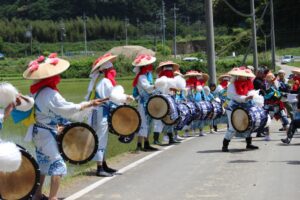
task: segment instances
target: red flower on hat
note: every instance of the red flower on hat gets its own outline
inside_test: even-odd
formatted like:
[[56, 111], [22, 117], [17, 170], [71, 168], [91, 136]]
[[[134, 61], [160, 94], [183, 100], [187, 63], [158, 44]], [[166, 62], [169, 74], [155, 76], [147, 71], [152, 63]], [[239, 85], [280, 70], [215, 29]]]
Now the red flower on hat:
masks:
[[141, 54], [137, 57], [136, 58], [134, 61], [135, 64], [139, 64], [143, 59], [150, 60], [151, 60], [151, 56], [146, 54]]
[[98, 63], [105, 58], [110, 57], [108, 56], [112, 56], [112, 54], [111, 53], [107, 53], [105, 54], [102, 56], [101, 56], [94, 61], [93, 66], [93, 67], [97, 65], [97, 63]]

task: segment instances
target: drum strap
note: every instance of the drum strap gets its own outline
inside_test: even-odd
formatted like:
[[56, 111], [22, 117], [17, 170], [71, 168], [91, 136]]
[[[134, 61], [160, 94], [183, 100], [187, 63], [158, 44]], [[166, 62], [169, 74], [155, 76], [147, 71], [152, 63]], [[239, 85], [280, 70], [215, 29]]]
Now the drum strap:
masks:
[[95, 82], [94, 83], [93, 88], [89, 96], [89, 100], [92, 100], [97, 98], [97, 95], [96, 88], [101, 78], [101, 77], [99, 74]]

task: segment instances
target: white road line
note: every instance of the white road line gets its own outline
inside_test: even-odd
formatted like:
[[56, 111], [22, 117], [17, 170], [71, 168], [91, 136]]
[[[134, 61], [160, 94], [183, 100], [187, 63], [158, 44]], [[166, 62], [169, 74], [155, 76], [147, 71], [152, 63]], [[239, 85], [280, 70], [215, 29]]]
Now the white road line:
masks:
[[[67, 200], [74, 200], [79, 198], [91, 191], [102, 185], [107, 182], [117, 177], [118, 176], [115, 176], [111, 177], [107, 177], [100, 180], [86, 187], [70, 196], [64, 199]], [[130, 164], [119, 170], [117, 171], [120, 173], [124, 173], [129, 170], [137, 166], [142, 163], [143, 163], [152, 158], [167, 150], [168, 150], [174, 147], [176, 145], [172, 145], [161, 149], [161, 150], [150, 154]], [[183, 142], [189, 141], [190, 140], [195, 138], [193, 136], [182, 141]]]

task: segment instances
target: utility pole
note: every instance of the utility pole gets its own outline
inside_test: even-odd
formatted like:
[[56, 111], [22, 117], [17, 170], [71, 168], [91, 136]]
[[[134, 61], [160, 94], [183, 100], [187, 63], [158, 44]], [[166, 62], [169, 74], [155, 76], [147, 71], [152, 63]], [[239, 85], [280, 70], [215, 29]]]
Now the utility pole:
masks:
[[65, 26], [63, 22], [64, 21], [61, 21], [60, 26], [60, 32], [61, 46], [61, 56], [65, 56], [64, 55], [63, 51], [64, 53], [64, 46], [63, 48], [64, 43], [64, 39], [66, 35], [65, 32]]
[[165, 54], [165, 30], [166, 26], [165, 21], [165, 4], [163, 0], [162, 1], [162, 28], [163, 36], [162, 41], [163, 55]]
[[180, 10], [177, 8], [176, 9], [176, 5], [174, 2], [174, 9], [173, 7], [174, 15], [174, 58], [178, 57], [177, 56], [177, 50], [176, 35], [177, 35], [176, 30], [176, 20], [177, 16], [176, 15], [176, 11]]
[[253, 61], [254, 71], [256, 72], [258, 68], [258, 63], [257, 46], [256, 29], [256, 24], [255, 7], [254, 0], [251, 0], [251, 7], [252, 23], [252, 31], [253, 45], [252, 43], [253, 47]]
[[212, 0], [205, 0], [205, 13], [206, 17], [207, 37], [207, 53], [208, 63], [207, 61], [209, 71], [210, 79], [210, 83], [216, 83], [216, 75], [215, 56], [215, 51], [214, 36], [213, 17]]
[[272, 60], [272, 68], [275, 72], [276, 67], [276, 63], [275, 50], [276, 46], [275, 41], [275, 31], [274, 18], [273, 1], [274, 0], [270, 0], [270, 8], [271, 24], [271, 44]]
[[128, 22], [129, 20], [126, 16], [125, 21], [125, 33], [126, 47], [128, 44], [128, 27], [129, 23]]
[[84, 36], [85, 50], [85, 55], [87, 55], [87, 35], [86, 26], [87, 18], [84, 12], [83, 14], [83, 18], [82, 16], [84, 28]]

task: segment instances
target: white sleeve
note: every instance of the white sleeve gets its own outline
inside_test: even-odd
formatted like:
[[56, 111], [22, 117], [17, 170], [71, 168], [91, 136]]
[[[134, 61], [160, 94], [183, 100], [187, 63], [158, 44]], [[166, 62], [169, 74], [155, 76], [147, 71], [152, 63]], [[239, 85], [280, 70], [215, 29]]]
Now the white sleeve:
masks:
[[138, 83], [143, 89], [149, 93], [152, 93], [154, 89], [154, 85], [151, 85], [147, 79], [148, 78], [144, 75], [141, 75], [139, 78]]
[[48, 105], [47, 105], [50, 110], [56, 114], [61, 116], [62, 117], [69, 119], [76, 113], [80, 111], [81, 107], [81, 104], [75, 104], [71, 102], [67, 102], [58, 92], [57, 92], [50, 94], [48, 97]]
[[235, 101], [239, 103], [245, 103], [246, 101], [246, 97], [248, 96], [243, 95], [239, 95], [237, 94], [235, 89], [234, 84], [230, 84], [228, 87], [228, 91], [227, 92], [228, 98]]
[[99, 83], [96, 88], [96, 92], [100, 95], [101, 98], [106, 98], [110, 97], [113, 87], [114, 87], [109, 79], [105, 78], [103, 78]]
[[223, 87], [220, 85], [218, 85], [215, 90], [215, 93], [221, 93], [219, 92], [223, 90]]

